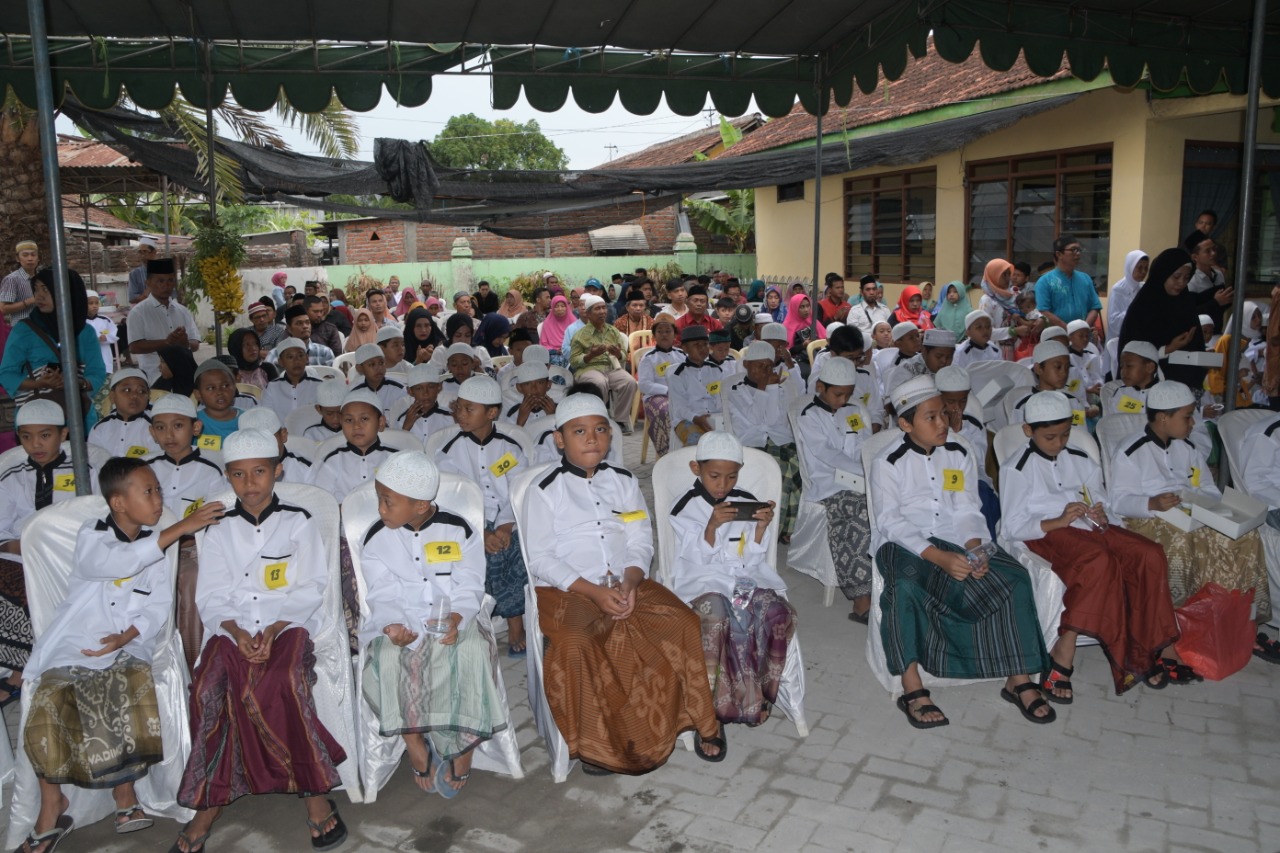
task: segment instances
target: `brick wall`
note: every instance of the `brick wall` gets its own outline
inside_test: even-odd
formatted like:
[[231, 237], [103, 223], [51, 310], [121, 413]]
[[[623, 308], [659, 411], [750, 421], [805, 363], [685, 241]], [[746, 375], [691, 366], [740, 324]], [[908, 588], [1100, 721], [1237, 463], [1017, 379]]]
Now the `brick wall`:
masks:
[[[251, 246], [246, 248], [246, 261], [241, 268], [305, 267], [314, 265], [315, 261], [306, 244], [306, 237], [299, 232], [295, 232], [292, 242]], [[94, 273], [102, 275], [124, 275], [137, 264], [136, 247], [119, 245], [110, 247], [94, 241], [91, 246]], [[67, 235], [68, 264], [87, 278], [89, 266], [84, 237], [73, 232]], [[176, 240], [171, 243], [171, 254], [177, 259], [180, 273], [184, 268], [193, 251], [189, 240]]]

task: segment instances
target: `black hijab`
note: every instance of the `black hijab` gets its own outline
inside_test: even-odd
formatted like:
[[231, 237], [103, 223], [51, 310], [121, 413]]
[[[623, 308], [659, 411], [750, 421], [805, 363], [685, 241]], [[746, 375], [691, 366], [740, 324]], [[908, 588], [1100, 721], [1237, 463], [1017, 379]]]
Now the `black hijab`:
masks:
[[[406, 318], [404, 327], [405, 359], [410, 365], [416, 364], [417, 350], [423, 346], [431, 346], [438, 347], [446, 344], [446, 338], [434, 321], [429, 311], [425, 307], [411, 309]], [[429, 321], [429, 336], [424, 340], [415, 337], [415, 329], [418, 321], [424, 318]]]
[[[1193, 264], [1190, 255], [1181, 248], [1168, 248], [1153, 259], [1145, 282], [1127, 311], [1120, 334], [1119, 343], [1121, 351], [1129, 341], [1145, 341], [1160, 349], [1191, 328], [1194, 335], [1185, 349], [1190, 352], [1204, 352], [1205, 346], [1195, 295], [1186, 289], [1176, 296], [1170, 295], [1165, 289], [1165, 282], [1182, 267]], [[1206, 368], [1190, 365], [1169, 364], [1167, 360], [1160, 363], [1166, 379], [1181, 382], [1194, 389], [1201, 387], [1206, 374]]]
[[[56, 342], [60, 342], [60, 338], [57, 319], [59, 307], [57, 300], [58, 296], [54, 282], [53, 268], [43, 268], [36, 273], [35, 280], [45, 286], [53, 303], [53, 308], [48, 314], [34, 309], [29, 316], [30, 320]], [[77, 337], [86, 325], [87, 319], [87, 297], [84, 281], [74, 269], [68, 269], [68, 283], [70, 292], [71, 328], [73, 337]]]
[[162, 377], [153, 384], [153, 388], [189, 397], [195, 390], [195, 373], [197, 365], [189, 348], [172, 345], [167, 345], [158, 349], [157, 354], [167, 367], [172, 375], [171, 380]]
[[261, 346], [260, 337], [253, 328], [241, 328], [233, 331], [230, 335], [227, 342], [227, 350], [234, 360], [237, 368], [243, 371], [251, 371], [261, 368], [269, 379], [274, 379], [278, 375], [274, 365], [266, 363], [260, 350], [259, 359], [256, 363], [247, 361], [243, 355], [243, 344], [246, 338], [251, 337]]
[[[449, 317], [446, 323], [445, 338], [451, 344], [458, 329], [465, 327], [471, 331], [474, 338], [474, 326], [471, 317], [463, 313], [455, 313]], [[471, 344], [471, 338], [467, 343]]]

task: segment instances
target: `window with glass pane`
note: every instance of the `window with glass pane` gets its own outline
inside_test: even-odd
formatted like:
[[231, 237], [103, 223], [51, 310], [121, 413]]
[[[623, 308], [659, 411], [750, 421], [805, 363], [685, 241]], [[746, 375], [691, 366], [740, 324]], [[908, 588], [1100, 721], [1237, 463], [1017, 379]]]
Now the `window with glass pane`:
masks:
[[890, 281], [915, 282], [933, 279], [936, 261], [936, 169], [894, 173], [845, 181], [845, 203], [847, 228], [845, 277], [853, 280], [869, 273]]

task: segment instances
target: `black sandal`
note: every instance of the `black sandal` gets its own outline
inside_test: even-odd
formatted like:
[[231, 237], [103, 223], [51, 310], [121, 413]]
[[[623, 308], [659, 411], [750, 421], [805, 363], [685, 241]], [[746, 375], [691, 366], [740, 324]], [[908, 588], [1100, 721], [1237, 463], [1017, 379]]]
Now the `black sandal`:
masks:
[[[930, 729], [949, 725], [949, 718], [932, 702], [919, 705], [912, 711], [910, 703], [918, 699], [927, 699], [930, 695], [930, 691], [924, 688], [899, 696], [896, 705], [903, 712], [911, 726], [917, 729]], [[936, 712], [943, 715], [942, 720], [924, 721], [916, 716], [931, 712]]]
[[[311, 844], [314, 851], [326, 851], [334, 849], [345, 842], [348, 834], [347, 829], [339, 814], [335, 801], [331, 799], [328, 802], [331, 812], [316, 823], [307, 818], [306, 822], [310, 830], [321, 833], [319, 836], [311, 836]], [[334, 819], [334, 827], [327, 832], [323, 832], [323, 827], [330, 819]]]
[[[1163, 690], [1168, 686], [1169, 680], [1168, 672], [1164, 667], [1162, 663], [1158, 663], [1155, 667], [1143, 677], [1143, 682], [1152, 689], [1157, 690]], [[1151, 678], [1157, 678], [1156, 682], [1152, 683]]]
[[[1280, 641], [1273, 640], [1263, 633], [1257, 633], [1255, 640], [1255, 646], [1253, 650], [1253, 655], [1262, 659], [1270, 663], [1276, 664], [1280, 663]], [[1, 703], [0, 707], [4, 707]]]
[[[39, 850], [43, 853], [52, 853], [61, 841], [74, 827], [74, 821], [69, 815], [63, 814], [56, 821], [54, 827], [44, 833], [36, 834], [33, 828], [17, 852], [22, 853], [24, 848], [28, 850]], [[47, 848], [41, 849], [41, 845], [49, 844]]]
[[[704, 739], [695, 734], [694, 750], [697, 755], [705, 761], [716, 763], [723, 761], [727, 754], [727, 742], [725, 735], [724, 723], [720, 723], [718, 736]], [[718, 754], [708, 755], [703, 749], [702, 744], [704, 740], [708, 744], [719, 748]]]
[[581, 761], [582, 772], [586, 775], [596, 777], [615, 775], [614, 772], [604, 767], [584, 761]]
[[[1001, 687], [1000, 696], [1017, 707], [1024, 718], [1035, 724], [1047, 724], [1056, 721], [1056, 713], [1044, 699], [1040, 686], [1033, 682], [1028, 681], [1015, 687], [1012, 693], [1007, 688]], [[1022, 703], [1020, 695], [1029, 690], [1034, 690], [1038, 692], [1038, 697], [1029, 706]], [[1048, 708], [1049, 712], [1043, 716], [1038, 716], [1034, 713], [1042, 706]]]
[[853, 622], [864, 625], [869, 625], [869, 620], [870, 608], [868, 610], [860, 614], [851, 611], [848, 615], [848, 619]]
[[1191, 667], [1169, 658], [1162, 658], [1161, 663], [1165, 670], [1168, 681], [1176, 685], [1184, 685], [1202, 681], [1205, 679]]
[[[1074, 693], [1070, 678], [1074, 671], [1074, 667], [1066, 668], [1050, 657], [1051, 667], [1047, 676], [1041, 672], [1041, 687], [1044, 697], [1050, 701], [1058, 704], [1069, 705], [1073, 703]], [[1052, 693], [1054, 689], [1072, 690], [1072, 697], [1059, 697]]]
[[[202, 853], [204, 846], [211, 834], [211, 830], [198, 838], [193, 838], [187, 833], [190, 823], [178, 832], [178, 838], [171, 847], [168, 853]], [[187, 844], [187, 851], [182, 850], [181, 842], [185, 840]]]

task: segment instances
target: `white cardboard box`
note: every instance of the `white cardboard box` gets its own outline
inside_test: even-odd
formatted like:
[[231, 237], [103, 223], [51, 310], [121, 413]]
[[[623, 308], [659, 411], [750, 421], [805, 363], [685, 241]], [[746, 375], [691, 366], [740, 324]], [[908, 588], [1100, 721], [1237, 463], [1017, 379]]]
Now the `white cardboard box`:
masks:
[[979, 404], [986, 407], [1014, 387], [1014, 381], [1007, 376], [997, 375], [976, 392], [975, 396]]
[[1155, 517], [1162, 519], [1182, 532], [1191, 532], [1205, 525], [1202, 522], [1194, 518], [1190, 509], [1191, 505], [1186, 494], [1182, 497], [1183, 503], [1169, 510], [1154, 512]]
[[1260, 526], [1265, 520], [1268, 510], [1267, 505], [1232, 487], [1227, 487], [1220, 502], [1210, 503], [1201, 497], [1192, 504], [1192, 518], [1233, 539], [1237, 539]]
[[835, 478], [836, 482], [844, 486], [853, 492], [860, 494], [866, 494], [866, 486], [864, 477], [858, 474], [841, 469], [836, 469]]
[[1225, 354], [1213, 352], [1197, 352], [1185, 350], [1179, 350], [1170, 353], [1168, 359], [1170, 364], [1189, 365], [1213, 369], [1220, 369], [1224, 367]]

